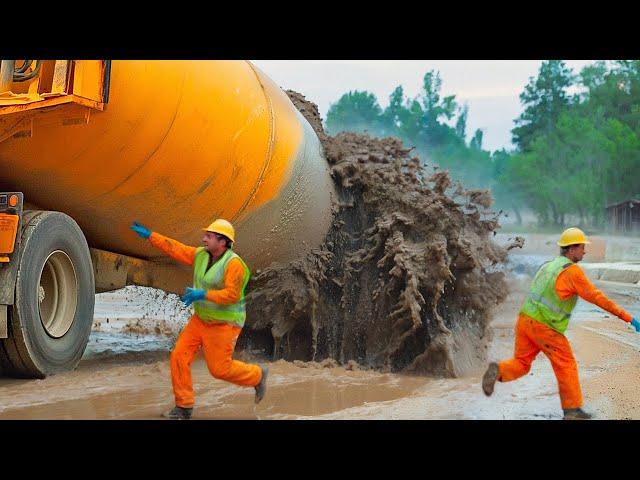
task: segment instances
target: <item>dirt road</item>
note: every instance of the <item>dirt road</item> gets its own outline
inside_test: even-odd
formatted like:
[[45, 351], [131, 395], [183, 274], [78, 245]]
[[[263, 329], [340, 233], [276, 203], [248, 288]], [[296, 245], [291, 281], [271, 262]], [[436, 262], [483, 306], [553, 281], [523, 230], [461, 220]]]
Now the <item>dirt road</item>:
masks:
[[[193, 373], [197, 404], [193, 414], [195, 419], [561, 419], [560, 406], [555, 379], [548, 360], [541, 354], [534, 363], [530, 374], [516, 382], [497, 385], [494, 395], [488, 399], [481, 393], [480, 382], [483, 365], [463, 378], [438, 379], [365, 371], [333, 366], [331, 361], [320, 364], [278, 361], [272, 363], [268, 394], [259, 406], [253, 404], [253, 389], [237, 387], [211, 378], [201, 357], [194, 362]], [[0, 419], [154, 419], [173, 403], [167, 355], [172, 345], [171, 337], [94, 331], [86, 353], [77, 370], [40, 380], [21, 380], [0, 378]], [[640, 389], [640, 336], [618, 319], [580, 300], [568, 332], [579, 366], [586, 406], [601, 419], [640, 419], [640, 404], [636, 394]], [[500, 359], [510, 355], [513, 342], [513, 326], [528, 280], [511, 281], [513, 292], [495, 314], [492, 324], [495, 334], [489, 353], [489, 358]], [[640, 314], [640, 288], [631, 285], [600, 282], [599, 287], [633, 314]], [[171, 330], [170, 326], [164, 325], [162, 331]]]

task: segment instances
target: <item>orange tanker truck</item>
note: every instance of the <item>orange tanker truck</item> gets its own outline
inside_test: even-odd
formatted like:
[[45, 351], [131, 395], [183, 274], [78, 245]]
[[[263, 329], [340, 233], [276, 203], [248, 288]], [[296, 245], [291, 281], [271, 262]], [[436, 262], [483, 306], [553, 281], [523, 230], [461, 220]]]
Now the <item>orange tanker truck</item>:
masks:
[[319, 141], [313, 130], [278, 86], [248, 61], [1, 60], [0, 75], [0, 375], [38, 377], [75, 368], [87, 344], [93, 319], [95, 293], [118, 289], [128, 285], [144, 285], [180, 294], [191, 281], [191, 270], [169, 262], [147, 243], [139, 241], [129, 227], [135, 219], [188, 245], [200, 244], [202, 227], [220, 216], [235, 224], [238, 241], [235, 248], [253, 270], [298, 257], [321, 242], [329, 228], [333, 187]]

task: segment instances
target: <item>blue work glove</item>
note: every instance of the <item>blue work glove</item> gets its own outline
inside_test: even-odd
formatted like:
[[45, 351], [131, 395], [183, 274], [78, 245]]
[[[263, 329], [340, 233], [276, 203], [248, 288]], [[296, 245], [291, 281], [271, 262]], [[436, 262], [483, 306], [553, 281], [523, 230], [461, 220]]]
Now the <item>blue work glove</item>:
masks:
[[188, 287], [187, 286], [185, 295], [180, 298], [185, 304], [187, 306], [191, 305], [195, 301], [204, 300], [206, 295], [205, 290]]
[[134, 221], [130, 228], [137, 233], [140, 237], [144, 239], [148, 239], [150, 236], [152, 232], [148, 229], [140, 224], [136, 221]]
[[631, 322], [631, 325], [635, 328], [636, 332], [639, 332], [640, 334], [640, 321], [636, 318], [634, 317]]

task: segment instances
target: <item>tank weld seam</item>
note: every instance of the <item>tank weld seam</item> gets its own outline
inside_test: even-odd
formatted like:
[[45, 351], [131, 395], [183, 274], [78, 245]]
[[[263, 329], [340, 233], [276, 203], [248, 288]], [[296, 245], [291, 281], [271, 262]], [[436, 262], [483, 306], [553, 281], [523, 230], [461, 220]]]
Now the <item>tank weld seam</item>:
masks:
[[262, 89], [264, 95], [268, 106], [269, 118], [269, 127], [270, 133], [266, 157], [261, 171], [251, 192], [241, 207], [233, 216], [230, 221], [235, 222], [244, 212], [256, 196], [259, 189], [263, 183], [265, 178], [266, 172], [270, 164], [273, 154], [273, 149], [275, 141], [275, 118], [271, 99], [266, 90], [264, 85], [251, 62], [247, 61], [247, 63], [256, 77], [257, 80]]

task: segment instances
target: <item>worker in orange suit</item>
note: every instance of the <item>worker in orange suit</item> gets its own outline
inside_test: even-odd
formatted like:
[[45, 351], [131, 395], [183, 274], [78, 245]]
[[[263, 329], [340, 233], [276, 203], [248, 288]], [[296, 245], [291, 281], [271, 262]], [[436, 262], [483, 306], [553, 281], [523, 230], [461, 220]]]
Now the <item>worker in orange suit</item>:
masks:
[[236, 384], [255, 388], [255, 403], [259, 403], [265, 395], [268, 367], [244, 363], [231, 358], [246, 317], [244, 292], [250, 276], [250, 272], [244, 261], [231, 249], [236, 236], [232, 224], [224, 219], [217, 219], [204, 230], [203, 247], [191, 247], [152, 231], [134, 221], [131, 227], [139, 236], [150, 241], [152, 245], [179, 262], [194, 266], [193, 287], [187, 287], [182, 300], [187, 306], [193, 304], [194, 314], [180, 334], [170, 358], [171, 375], [176, 407], [162, 415], [171, 419], [191, 419], [194, 403], [194, 396], [191, 373], [191, 362], [201, 346], [210, 373], [216, 378]]
[[494, 362], [490, 363], [483, 377], [482, 386], [484, 393], [488, 396], [492, 395], [496, 381], [507, 382], [521, 377], [528, 373], [537, 354], [541, 351], [549, 358], [558, 383], [560, 397], [565, 419], [588, 419], [593, 416], [582, 409], [583, 400], [578, 375], [577, 365], [570, 345], [564, 334], [572, 312], [577, 302], [578, 296], [600, 307], [632, 325], [636, 332], [640, 332], [640, 322], [609, 299], [591, 283], [577, 263], [582, 260], [585, 254], [585, 245], [590, 243], [581, 229], [568, 227], [562, 234], [557, 244], [561, 247], [559, 256], [549, 262], [543, 264], [534, 277], [530, 291], [523, 304], [515, 328], [515, 345], [513, 358], [498, 363]]

